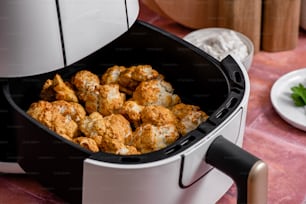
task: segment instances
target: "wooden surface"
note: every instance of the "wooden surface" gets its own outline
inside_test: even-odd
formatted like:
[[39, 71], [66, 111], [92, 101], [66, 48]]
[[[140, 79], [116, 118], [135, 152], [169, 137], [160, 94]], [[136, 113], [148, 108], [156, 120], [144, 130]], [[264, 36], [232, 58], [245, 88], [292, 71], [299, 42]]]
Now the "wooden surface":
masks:
[[[262, 51], [255, 55], [253, 63], [249, 71], [249, 75], [251, 86], [243, 148], [265, 161], [269, 165], [268, 188], [268, 204], [306, 204], [306, 133], [293, 127], [280, 118], [273, 108], [270, 99], [270, 91], [273, 84], [279, 77], [291, 71], [302, 67], [306, 67], [306, 32], [301, 29], [296, 49], [288, 51], [271, 53]], [[45, 189], [36, 181], [30, 177], [25, 175], [5, 175], [0, 175], [0, 204], [64, 204], [65, 202]], [[180, 37], [186, 36], [191, 30], [180, 25], [166, 18], [160, 16], [145, 7], [141, 4], [141, 12], [139, 18], [157, 26]], [[234, 185], [216, 204], [236, 204], [236, 190]], [[101, 203], [103, 204], [103, 196], [101, 196]]]
[[159, 6], [155, 1], [156, 0], [142, 0], [142, 3], [147, 7], [159, 15], [164, 17], [168, 17]]
[[292, 49], [296, 47], [298, 42], [300, 12], [301, 0], [263, 0], [263, 19], [262, 42], [262, 50], [267, 51], [273, 52], [278, 51], [283, 51]]
[[254, 45], [254, 52], [256, 53], [260, 50], [261, 32], [261, 27], [262, 5], [262, 0], [254, 0], [250, 1], [242, 0], [218, 0], [218, 27], [224, 27], [232, 29], [242, 33], [251, 39]]
[[155, 2], [160, 9], [170, 18], [175, 21], [187, 27], [192, 28], [215, 27], [217, 26], [217, 6], [218, 0], [178, 0], [150, 0]]
[[262, 4], [262, 0], [254, 0], [250, 1], [240, 0], [205, 0], [201, 1], [197, 0], [179, 0], [181, 1], [173, 0], [144, 0], [143, 3], [153, 11], [163, 16], [165, 16], [180, 24], [189, 28], [196, 29], [211, 27], [223, 27], [233, 29], [244, 34], [251, 39], [254, 45], [254, 52], [257, 53], [260, 49], [261, 37], [260, 39], [261, 31]]

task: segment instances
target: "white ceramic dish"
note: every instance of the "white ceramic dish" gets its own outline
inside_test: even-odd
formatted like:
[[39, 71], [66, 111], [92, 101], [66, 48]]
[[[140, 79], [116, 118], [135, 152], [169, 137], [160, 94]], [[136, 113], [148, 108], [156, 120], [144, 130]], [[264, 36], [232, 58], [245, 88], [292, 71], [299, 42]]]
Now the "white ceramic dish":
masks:
[[[203, 44], [204, 44], [209, 40], [216, 37], [216, 36], [220, 35], [225, 32], [227, 32], [234, 31], [237, 36], [239, 37], [242, 42], [247, 48], [248, 55], [242, 59], [240, 60], [247, 70], [250, 68], [253, 59], [254, 51], [254, 46], [252, 42], [248, 37], [241, 33], [230, 29], [224, 28], [216, 28], [212, 27], [214, 28], [205, 28], [193, 31], [182, 38], [187, 41], [205, 51], [205, 49], [203, 49]], [[227, 54], [232, 54], [235, 58], [239, 60], [239, 57], [235, 57], [235, 54], [231, 53], [224, 53]], [[216, 58], [218, 57], [211, 55]]]
[[295, 106], [291, 97], [291, 87], [296, 86], [300, 83], [306, 85], [306, 68], [302, 68], [288, 73], [279, 78], [273, 85], [270, 94], [271, 101], [273, 106], [278, 114], [287, 122], [293, 126], [306, 132], [306, 112], [304, 107], [299, 107]]

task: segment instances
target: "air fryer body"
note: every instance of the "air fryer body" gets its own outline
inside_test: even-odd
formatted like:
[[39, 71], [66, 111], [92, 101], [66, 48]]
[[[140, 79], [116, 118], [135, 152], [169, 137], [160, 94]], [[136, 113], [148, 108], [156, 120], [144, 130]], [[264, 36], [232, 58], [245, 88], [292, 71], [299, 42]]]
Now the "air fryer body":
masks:
[[[215, 203], [229, 188], [233, 183], [232, 179], [206, 163], [205, 158], [208, 148], [218, 136], [222, 136], [238, 146], [242, 145], [245, 124], [247, 103], [250, 89], [247, 73], [243, 66], [230, 56], [220, 62], [187, 42], [144, 22], [138, 21], [125, 33], [107, 45], [90, 55], [65, 68], [41, 75], [10, 79], [2, 86], [3, 97], [8, 104], [8, 116], [15, 128], [11, 130], [16, 142], [16, 160], [24, 171], [36, 177], [44, 186], [69, 202], [74, 203], [154, 204], [187, 204]], [[56, 72], [61, 74], [64, 79], [68, 79], [79, 70], [88, 69], [94, 73], [101, 74], [109, 67], [115, 65], [131, 66], [136, 64], [150, 64], [158, 71], [165, 76], [165, 80], [171, 83], [177, 94], [181, 96], [182, 102], [197, 105], [210, 115], [208, 120], [173, 144], [161, 150], [147, 154], [132, 156], [122, 156], [103, 153], [93, 153], [61, 137], [33, 119], [25, 112], [31, 103], [38, 100], [41, 88], [46, 79], [52, 78]]]
[[113, 164], [90, 159], [86, 159], [84, 163], [83, 182], [83, 203], [95, 203], [99, 201], [107, 203], [122, 204], [154, 204], [158, 203], [163, 204], [213, 204], [223, 196], [233, 183], [232, 179], [227, 176], [223, 173], [204, 162], [206, 152], [210, 144], [217, 136], [222, 135], [238, 145], [241, 145], [244, 131], [244, 124], [246, 113], [246, 102], [245, 100], [233, 115], [221, 125], [219, 129], [209, 134], [201, 141], [193, 147], [179, 154], [167, 159], [146, 164], [129, 165]]

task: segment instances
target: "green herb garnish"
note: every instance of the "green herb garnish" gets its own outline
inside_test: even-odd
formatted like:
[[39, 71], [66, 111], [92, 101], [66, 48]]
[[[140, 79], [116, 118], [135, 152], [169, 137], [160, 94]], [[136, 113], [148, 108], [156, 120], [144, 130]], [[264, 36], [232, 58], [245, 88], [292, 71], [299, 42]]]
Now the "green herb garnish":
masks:
[[306, 89], [301, 83], [297, 86], [291, 87], [291, 89], [293, 93], [292, 92], [291, 97], [293, 100], [295, 105], [298, 106], [305, 106], [306, 104]]

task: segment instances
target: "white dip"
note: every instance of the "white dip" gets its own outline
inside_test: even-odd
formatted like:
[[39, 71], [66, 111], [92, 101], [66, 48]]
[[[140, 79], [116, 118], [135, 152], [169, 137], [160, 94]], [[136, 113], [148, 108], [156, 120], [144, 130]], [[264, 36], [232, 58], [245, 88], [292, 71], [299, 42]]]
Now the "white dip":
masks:
[[231, 30], [225, 30], [227, 31], [222, 31], [217, 34], [215, 33], [210, 34], [203, 36], [197, 35], [195, 39], [194, 37], [190, 38], [186, 40], [189, 41], [215, 58], [220, 61], [230, 54], [232, 54], [236, 59], [241, 61], [242, 62], [248, 55], [248, 48], [235, 32]]

